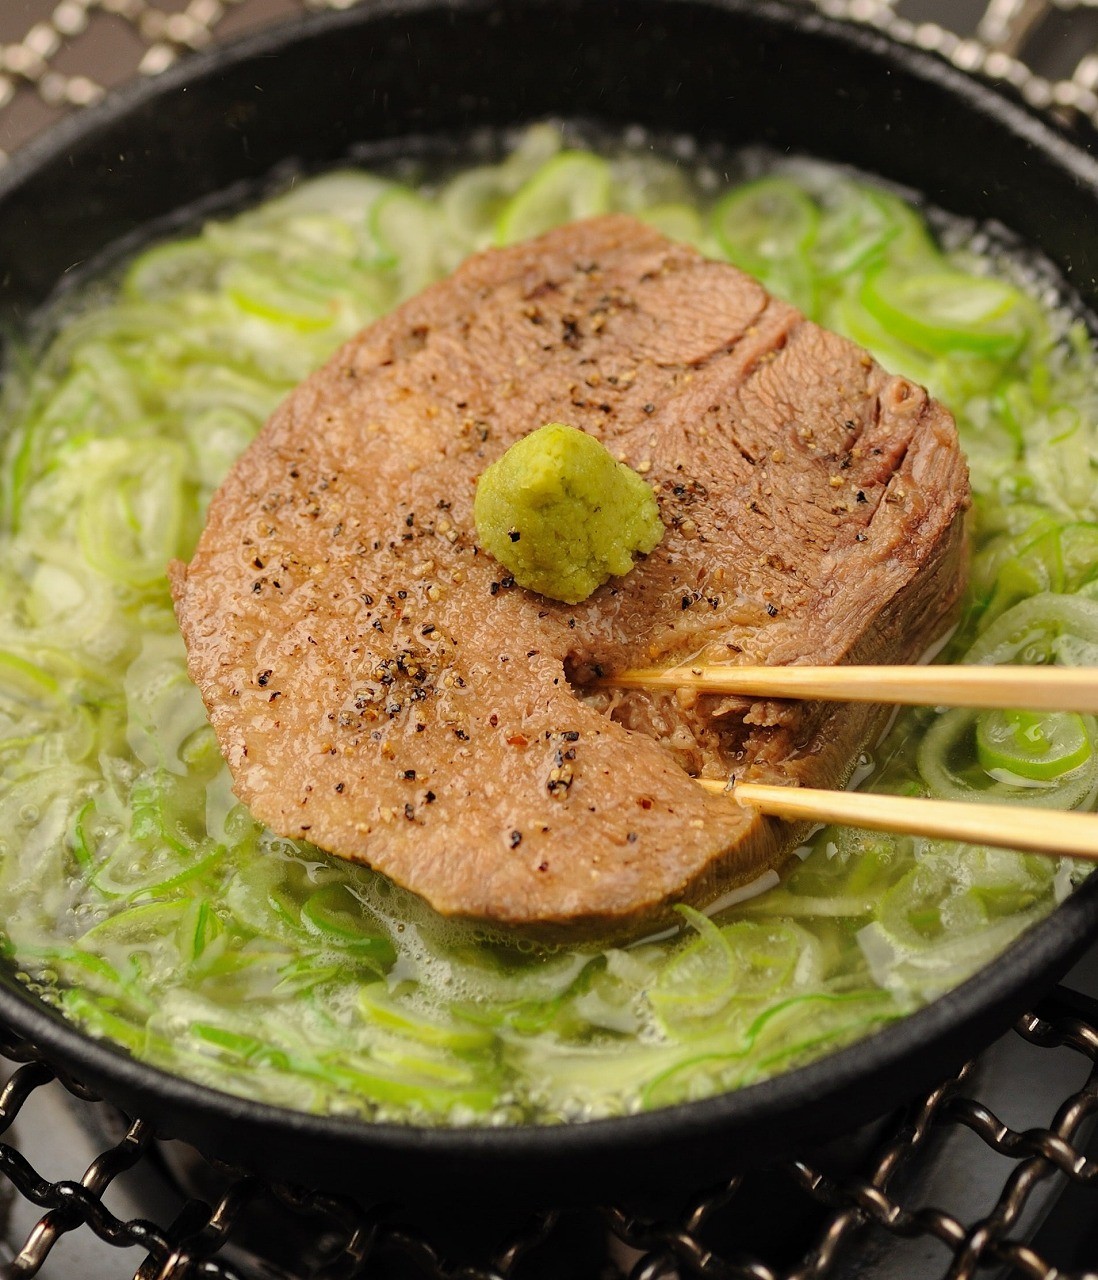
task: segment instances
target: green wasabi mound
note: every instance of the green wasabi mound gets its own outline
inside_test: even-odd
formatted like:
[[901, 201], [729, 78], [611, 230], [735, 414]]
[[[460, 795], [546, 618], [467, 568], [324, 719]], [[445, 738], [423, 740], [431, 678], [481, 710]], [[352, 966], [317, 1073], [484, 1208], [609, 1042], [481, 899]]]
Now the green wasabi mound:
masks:
[[578, 604], [612, 576], [623, 576], [632, 569], [634, 553], [651, 553], [665, 533], [653, 491], [638, 474], [612, 456], [599, 441], [582, 431], [561, 423], [549, 423], [517, 441], [479, 477], [473, 514], [480, 544], [504, 565], [519, 585], [564, 603]]

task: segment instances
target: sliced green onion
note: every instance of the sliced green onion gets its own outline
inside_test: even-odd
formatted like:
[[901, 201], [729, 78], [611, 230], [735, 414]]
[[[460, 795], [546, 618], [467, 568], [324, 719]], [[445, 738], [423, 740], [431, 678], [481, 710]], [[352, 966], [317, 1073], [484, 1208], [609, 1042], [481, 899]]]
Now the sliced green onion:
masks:
[[842, 183], [825, 208], [818, 233], [812, 246], [813, 256], [821, 272], [829, 279], [840, 279], [878, 262], [886, 256], [891, 263], [902, 263], [907, 267], [920, 262], [930, 263], [940, 258], [922, 220], [911, 207], [890, 193], [854, 183]]
[[798, 185], [789, 180], [775, 177], [761, 179], [736, 189], [720, 200], [713, 210], [713, 227], [721, 248], [730, 261], [754, 274], [764, 273], [773, 263], [801, 258], [812, 246], [818, 234], [820, 219], [819, 207]]
[[475, 1026], [447, 1023], [417, 1015], [406, 1007], [401, 1006], [389, 998], [384, 983], [375, 983], [361, 987], [358, 998], [359, 1009], [371, 1023], [395, 1031], [432, 1047], [448, 1049], [460, 1053], [490, 1049], [494, 1041], [491, 1031]]
[[[1068, 758], [1078, 752], [1079, 762], [1069, 769], [1058, 771], [1054, 765], [1046, 778], [1041, 777], [1039, 764], [1026, 770], [1015, 767], [989, 773], [976, 753], [978, 714], [961, 708], [942, 713], [928, 727], [917, 749], [918, 768], [931, 794], [939, 798], [1007, 803], [1024, 803], [1031, 806], [1068, 809], [1092, 806], [1098, 791], [1098, 761], [1092, 748], [1098, 729], [1092, 717], [1081, 718], [1086, 749], [1068, 744]], [[993, 751], [994, 735], [988, 742], [986, 750]]]
[[811, 316], [816, 313], [818, 281], [808, 254], [818, 235], [820, 214], [817, 204], [794, 182], [781, 178], [764, 178], [734, 190], [713, 208], [712, 224], [718, 245], [730, 261], [761, 280], [770, 290]]
[[552, 158], [527, 181], [501, 211], [496, 228], [495, 239], [497, 244], [510, 244], [536, 236], [564, 222], [608, 212], [611, 207], [611, 171], [606, 161], [589, 152], [565, 151]]
[[994, 710], [978, 716], [976, 724], [976, 743], [979, 762], [988, 773], [1001, 770], [1025, 779], [1047, 781], [1058, 778], [1085, 763], [1092, 753], [1092, 743], [1083, 719], [1075, 713], [1035, 713], [1023, 711]]
[[652, 206], [638, 211], [637, 216], [669, 238], [698, 247], [703, 246], [705, 235], [705, 228], [700, 214], [694, 206], [683, 204], [662, 204]]
[[372, 210], [370, 225], [381, 254], [381, 261], [393, 271], [399, 283], [394, 302], [413, 295], [455, 267], [461, 256], [461, 250], [451, 237], [444, 218], [436, 207], [405, 187], [394, 187], [378, 200]]
[[376, 920], [368, 914], [347, 887], [338, 883], [325, 886], [310, 895], [301, 908], [300, 918], [302, 926], [324, 942], [332, 943], [353, 953], [356, 959], [367, 963], [379, 974], [386, 972], [396, 959], [396, 953], [389, 938], [378, 931]]
[[955, 351], [968, 351], [1003, 359], [1019, 349], [1029, 333], [1029, 314], [1020, 291], [1005, 281], [947, 270], [910, 275], [893, 268], [882, 268], [868, 275], [860, 294], [861, 303], [890, 333], [919, 350], [935, 355]]
[[651, 1005], [666, 1026], [674, 1027], [716, 1014], [732, 998], [737, 970], [732, 950], [722, 931], [706, 917], [692, 908], [681, 906], [677, 909], [699, 934], [665, 966], [649, 996]]
[[284, 266], [273, 258], [267, 263], [231, 263], [222, 274], [222, 284], [228, 296], [244, 311], [277, 324], [301, 331], [318, 330], [328, 327], [334, 319], [334, 306], [330, 291], [300, 287], [303, 283], [299, 277], [297, 289], [292, 286]]

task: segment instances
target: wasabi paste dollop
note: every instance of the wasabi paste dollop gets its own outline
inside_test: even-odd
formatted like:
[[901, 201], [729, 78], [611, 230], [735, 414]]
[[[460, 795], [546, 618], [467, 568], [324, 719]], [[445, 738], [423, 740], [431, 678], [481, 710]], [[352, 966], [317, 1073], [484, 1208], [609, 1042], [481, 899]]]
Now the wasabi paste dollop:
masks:
[[665, 533], [653, 491], [640, 475], [614, 458], [596, 438], [563, 423], [548, 423], [516, 442], [479, 477], [473, 511], [480, 544], [504, 565], [519, 585], [561, 602], [579, 603], [612, 576], [621, 576], [632, 570], [634, 553], [651, 553]]

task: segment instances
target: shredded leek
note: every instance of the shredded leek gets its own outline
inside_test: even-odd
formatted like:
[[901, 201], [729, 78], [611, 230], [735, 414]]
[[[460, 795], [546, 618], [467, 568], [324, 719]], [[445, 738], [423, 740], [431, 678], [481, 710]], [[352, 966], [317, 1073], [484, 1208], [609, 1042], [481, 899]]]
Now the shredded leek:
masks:
[[[821, 321], [863, 342], [888, 366], [922, 380], [954, 409], [971, 463], [976, 499], [974, 568], [964, 623], [947, 657], [982, 663], [1092, 663], [1098, 660], [1098, 364], [1084, 331], [1038, 303], [1020, 259], [940, 247], [920, 211], [896, 194], [821, 165], [749, 155], [715, 169], [617, 145], [599, 155], [538, 124], [505, 157], [423, 183], [349, 170], [302, 182], [257, 208], [138, 254], [114, 282], [77, 301], [36, 358], [11, 371], [1, 405], [4, 447], [0, 572], [0, 908], [6, 950], [27, 983], [89, 1032], [202, 1083], [304, 1109], [450, 1124], [577, 1119], [675, 1103], [780, 1072], [884, 1025], [976, 971], [1069, 891], [1080, 869], [1006, 851], [829, 828], [782, 886], [710, 918], [686, 909], [677, 935], [624, 948], [513, 946], [446, 923], [383, 878], [263, 830], [238, 803], [185, 665], [163, 574], [168, 558], [189, 555], [210, 493], [284, 393], [349, 335], [480, 248], [524, 237], [572, 216], [622, 209], [753, 273]], [[900, 717], [864, 784], [880, 790], [1093, 808], [1098, 784], [1097, 726], [1088, 716], [919, 711]], [[947, 238], [962, 246], [969, 228], [951, 226]]]

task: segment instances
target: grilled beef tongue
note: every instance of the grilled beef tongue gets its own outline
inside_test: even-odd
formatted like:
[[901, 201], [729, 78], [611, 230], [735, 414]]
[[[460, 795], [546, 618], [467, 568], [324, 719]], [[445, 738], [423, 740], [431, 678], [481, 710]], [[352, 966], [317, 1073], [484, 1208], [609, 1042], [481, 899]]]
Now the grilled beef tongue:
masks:
[[[377, 868], [447, 913], [545, 937], [632, 933], [659, 921], [676, 901], [701, 903], [779, 863], [799, 833], [701, 788], [689, 774], [838, 786], [881, 718], [877, 708], [586, 689], [593, 672], [694, 660], [733, 663], [911, 662], [943, 629], [962, 588], [967, 475], [951, 416], [920, 387], [887, 373], [857, 346], [812, 324], [732, 266], [707, 260], [625, 216], [575, 223], [522, 245], [483, 253], [349, 342], [281, 406], [217, 492], [192, 563], [172, 566], [172, 586], [191, 665], [242, 800], [274, 831]], [[668, 533], [651, 555], [574, 607], [522, 590], [477, 544], [471, 511], [477, 475], [519, 437], [548, 421], [567, 422], [594, 435], [653, 483]]]

